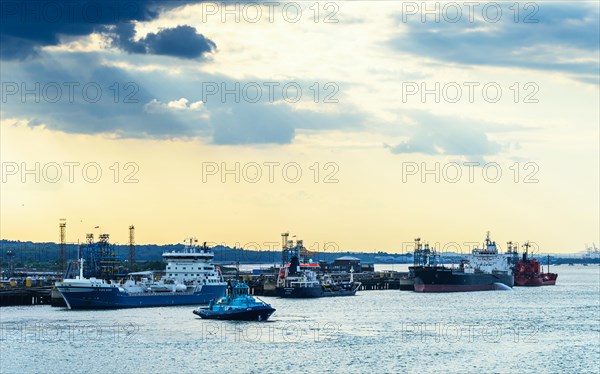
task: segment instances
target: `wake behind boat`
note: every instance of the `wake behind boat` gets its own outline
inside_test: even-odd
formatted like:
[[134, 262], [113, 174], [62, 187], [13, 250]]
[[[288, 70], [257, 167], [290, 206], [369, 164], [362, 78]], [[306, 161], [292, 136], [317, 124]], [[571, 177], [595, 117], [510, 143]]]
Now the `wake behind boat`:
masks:
[[[167, 262], [166, 271], [166, 276], [159, 281], [153, 281], [151, 275], [138, 281], [131, 279], [124, 283], [111, 280], [84, 277], [84, 259], [79, 260], [79, 276], [56, 283], [56, 287], [64, 299], [69, 309], [94, 309], [127, 308], [202, 304], [208, 304], [210, 300], [221, 298], [225, 293], [227, 285], [224, 281], [219, 269], [214, 266], [211, 262], [215, 255], [205, 244], [201, 247], [190, 240], [181, 252], [163, 252], [163, 259]], [[130, 275], [146, 275], [142, 271]]]
[[204, 319], [231, 320], [256, 321], [266, 321], [276, 310], [265, 302], [261, 300], [249, 295], [249, 287], [244, 283], [239, 283], [234, 286], [229, 284], [227, 295], [222, 298], [215, 303], [212, 299], [207, 308], [198, 308], [192, 312]]

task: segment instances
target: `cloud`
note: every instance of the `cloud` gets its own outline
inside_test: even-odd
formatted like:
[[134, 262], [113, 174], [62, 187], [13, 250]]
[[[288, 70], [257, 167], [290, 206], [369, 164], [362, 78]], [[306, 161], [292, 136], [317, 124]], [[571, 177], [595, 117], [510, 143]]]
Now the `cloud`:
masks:
[[[224, 77], [198, 72], [194, 74], [174, 75], [158, 74], [154, 71], [132, 71], [113, 66], [102, 65], [103, 52], [51, 52], [43, 58], [19, 62], [3, 62], [3, 74], [10, 78], [10, 90], [17, 89], [16, 94], [7, 94], [6, 103], [2, 105], [2, 116], [22, 119], [32, 126], [43, 125], [50, 130], [84, 134], [108, 134], [123, 138], [144, 138], [161, 139], [184, 138], [202, 138], [215, 144], [232, 145], [269, 144], [290, 144], [294, 139], [298, 130], [360, 129], [365, 115], [352, 108], [338, 108], [324, 113], [318, 112], [319, 106], [309, 109], [301, 109], [286, 101], [270, 102], [268, 96], [264, 94], [261, 102], [251, 103], [245, 101], [237, 102], [232, 94], [224, 99], [219, 95], [209, 96], [209, 100], [202, 102], [202, 82], [223, 82], [225, 87], [243, 86], [248, 82], [235, 82]], [[75, 82], [73, 101], [69, 100], [67, 82]], [[25, 90], [34, 90], [38, 83], [37, 94], [24, 95]], [[58, 100], [54, 99], [57, 85], [62, 92]], [[97, 100], [89, 98], [96, 95], [96, 86], [102, 93]], [[310, 83], [302, 83], [303, 90], [309, 92]], [[85, 85], [90, 86], [86, 97], [83, 93]], [[304, 100], [312, 102], [312, 96], [307, 94]], [[342, 104], [320, 104], [337, 107]]]
[[120, 24], [109, 35], [112, 41], [112, 45], [120, 48], [130, 53], [165, 55], [191, 59], [201, 57], [204, 53], [209, 53], [216, 49], [216, 44], [202, 35], [197, 33], [195, 28], [188, 26], [178, 26], [174, 28], [168, 28], [162, 29], [157, 33], [149, 33], [143, 38], [135, 41], [135, 26], [132, 24]]
[[293, 141], [295, 134], [295, 122], [302, 114], [296, 114], [296, 120], [289, 107], [259, 103], [250, 104], [246, 103], [238, 103], [238, 104], [221, 107], [221, 109], [213, 112], [213, 143], [221, 145], [271, 144], [288, 144]]
[[416, 124], [410, 132], [409, 139], [396, 145], [384, 145], [394, 154], [411, 153], [419, 153], [431, 155], [476, 156], [480, 156], [497, 154], [501, 149], [501, 145], [489, 139], [483, 125], [468, 120], [436, 116], [425, 112], [415, 113]]
[[205, 107], [202, 101], [191, 102], [186, 98], [180, 98], [180, 99], [171, 101], [164, 103], [156, 99], [153, 99], [144, 105], [144, 112], [152, 114], [159, 114], [168, 113], [169, 111], [178, 112], [198, 113], [200, 116], [198, 117], [206, 120], [210, 118], [209, 112]]
[[599, 63], [597, 57], [600, 49], [599, 16], [598, 7], [591, 7], [587, 4], [577, 4], [571, 3], [557, 4], [545, 3], [531, 3], [527, 9], [523, 9], [523, 5], [515, 3], [520, 7], [520, 12], [515, 23], [514, 5], [510, 3], [502, 3], [502, 16], [498, 22], [490, 22], [491, 16], [486, 19], [481, 17], [482, 5], [474, 11], [478, 17], [471, 23], [465, 9], [458, 22], [450, 22], [443, 17], [451, 19], [455, 15], [442, 13], [441, 21], [436, 23], [431, 15], [422, 23], [420, 15], [408, 16], [403, 14], [407, 30], [391, 42], [393, 46], [403, 51], [426, 56], [442, 61], [470, 65], [480, 65], [517, 67], [565, 72], [585, 82], [594, 81], [599, 72]]
[[169, 29], [164, 29], [155, 34], [151, 33], [137, 42], [133, 40], [135, 22], [145, 22], [157, 19], [161, 12], [201, 0], [191, 0], [184, 2], [173, 1], [143, 0], [130, 1], [110, 0], [97, 1], [93, 0], [65, 1], [43, 0], [22, 0], [20, 1], [2, 1], [0, 29], [0, 60], [22, 60], [38, 56], [42, 47], [59, 45], [62, 37], [76, 37], [85, 36], [96, 32], [103, 33], [114, 31], [117, 42], [112, 44], [131, 53], [140, 53], [166, 55], [185, 58], [196, 58], [215, 49], [215, 44], [196, 32], [196, 29], [190, 26], [180, 26]]
[[[165, 139], [179, 137], [210, 136], [211, 131], [204, 111], [198, 111], [198, 103], [185, 104], [187, 110], [175, 109], [181, 108], [184, 103], [180, 100], [165, 105], [158, 101], [152, 104], [155, 108], [164, 105], [168, 110], [149, 112], [145, 106], [158, 96], [152, 92], [135, 77], [118, 68], [98, 65], [98, 53], [65, 53], [54, 55], [61, 64], [52, 59], [40, 59], [19, 63], [3, 63], [3, 72], [10, 76], [10, 81], [3, 81], [3, 85], [16, 85], [18, 92], [13, 95], [7, 95], [2, 106], [3, 116], [27, 119], [32, 127], [43, 123], [50, 130], [84, 134], [114, 134], [119, 137], [146, 138], [156, 138]], [[25, 89], [34, 93], [24, 96]], [[70, 95], [67, 82], [73, 87]]]
[[220, 122], [215, 124], [213, 136], [213, 143], [221, 145], [237, 145], [260, 144], [287, 144], [291, 143], [295, 135], [295, 129], [284, 122], [277, 122], [264, 118], [265, 119], [251, 124], [240, 121], [236, 121]]

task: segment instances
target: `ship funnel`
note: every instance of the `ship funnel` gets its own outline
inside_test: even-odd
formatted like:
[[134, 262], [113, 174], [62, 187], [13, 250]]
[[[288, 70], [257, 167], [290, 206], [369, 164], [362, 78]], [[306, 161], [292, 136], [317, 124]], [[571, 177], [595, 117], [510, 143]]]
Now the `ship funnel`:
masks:
[[292, 275], [298, 274], [300, 269], [300, 262], [298, 256], [295, 254], [294, 254], [291, 259], [290, 263], [289, 274]]

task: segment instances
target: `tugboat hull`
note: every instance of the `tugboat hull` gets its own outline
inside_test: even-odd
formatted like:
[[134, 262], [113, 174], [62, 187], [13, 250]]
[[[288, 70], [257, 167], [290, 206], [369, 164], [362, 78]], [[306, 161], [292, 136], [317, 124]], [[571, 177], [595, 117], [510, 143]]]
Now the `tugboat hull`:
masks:
[[475, 291], [500, 290], [515, 286], [513, 274], [466, 273], [446, 268], [427, 268], [425, 269], [415, 269], [414, 276], [414, 290], [417, 292], [456, 292]]
[[267, 308], [255, 308], [244, 310], [235, 309], [221, 312], [217, 312], [210, 310], [207, 308], [197, 309], [192, 312], [204, 319], [227, 320], [250, 321], [265, 321], [277, 310], [269, 307]]

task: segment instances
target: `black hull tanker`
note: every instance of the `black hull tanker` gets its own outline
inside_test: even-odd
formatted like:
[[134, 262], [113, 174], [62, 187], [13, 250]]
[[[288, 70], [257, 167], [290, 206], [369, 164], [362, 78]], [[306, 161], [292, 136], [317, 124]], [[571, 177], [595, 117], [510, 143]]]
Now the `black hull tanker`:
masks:
[[417, 238], [414, 256], [415, 261], [414, 266], [409, 269], [414, 279], [414, 292], [454, 292], [500, 290], [506, 290], [514, 287], [514, 276], [508, 262], [507, 257], [497, 252], [496, 243], [490, 240], [489, 231], [482, 249], [474, 248], [468, 260], [462, 260], [458, 268], [450, 268], [439, 264], [438, 255], [434, 249], [430, 249], [428, 245], [421, 246], [420, 238]]
[[510, 274], [501, 273], [495, 274], [491, 274], [480, 272], [465, 273], [459, 269], [454, 269], [443, 267], [430, 267], [426, 268], [414, 269], [414, 290], [418, 292], [455, 292], [472, 291], [501, 290], [514, 285], [514, 277]]

